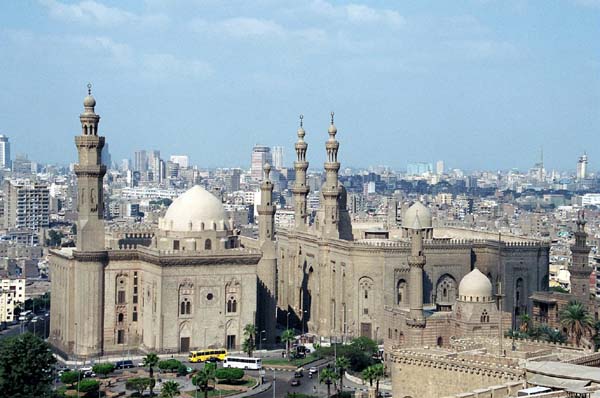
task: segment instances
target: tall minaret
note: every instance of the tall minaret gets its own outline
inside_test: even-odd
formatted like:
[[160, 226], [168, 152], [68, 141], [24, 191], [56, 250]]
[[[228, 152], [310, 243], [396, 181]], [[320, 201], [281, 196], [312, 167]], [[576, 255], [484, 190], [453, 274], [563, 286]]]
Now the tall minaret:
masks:
[[338, 181], [338, 174], [340, 167], [337, 157], [339, 147], [339, 143], [336, 139], [337, 129], [334, 124], [334, 112], [331, 112], [331, 123], [328, 130], [329, 138], [326, 143], [327, 160], [324, 164], [326, 175], [326, 180], [322, 187], [322, 194], [325, 202], [322, 204], [323, 216], [322, 225], [324, 237], [339, 239], [339, 233], [338, 227], [339, 221], [339, 217], [338, 198], [339, 194]]
[[259, 282], [258, 291], [258, 303], [257, 314], [258, 332], [266, 331], [264, 337], [269, 342], [275, 342], [276, 326], [276, 291], [277, 281], [276, 277], [277, 257], [276, 245], [274, 233], [274, 225], [275, 207], [272, 200], [273, 185], [270, 179], [270, 175], [271, 167], [269, 163], [264, 164], [264, 177], [261, 187], [261, 203], [258, 207], [259, 221], [259, 240], [262, 256], [257, 266], [257, 274]]
[[73, 252], [74, 260], [73, 282], [68, 286], [73, 289], [71, 316], [66, 317], [68, 323], [68, 342], [69, 352], [78, 357], [91, 357], [103, 354], [104, 318], [104, 269], [107, 261], [106, 257], [103, 215], [103, 179], [107, 168], [102, 164], [101, 153], [105, 141], [104, 137], [98, 136], [98, 125], [100, 117], [94, 111], [96, 102], [91, 93], [91, 85], [88, 83], [88, 95], [84, 100], [84, 111], [81, 115], [82, 133], [74, 138], [79, 155], [79, 163], [75, 166], [78, 188], [77, 250]]
[[571, 246], [572, 258], [572, 262], [569, 268], [570, 273], [571, 293], [583, 304], [588, 305], [590, 301], [590, 276], [593, 269], [588, 263], [588, 259], [590, 248], [586, 243], [587, 235], [585, 228], [586, 223], [584, 211], [579, 210], [576, 223], [578, 230], [574, 233], [575, 237], [575, 244]]
[[409, 230], [411, 242], [411, 253], [408, 258], [409, 272], [409, 279], [410, 283], [409, 288], [410, 310], [409, 319], [413, 324], [418, 326], [425, 323], [425, 319], [423, 309], [423, 268], [426, 263], [426, 258], [423, 253], [423, 236], [426, 230], [419, 228]]
[[74, 137], [79, 156], [79, 162], [75, 167], [75, 173], [77, 177], [78, 197], [77, 242], [76, 247], [78, 251], [98, 251], [105, 249], [103, 213], [104, 209], [103, 192], [103, 178], [106, 172], [106, 166], [102, 165], [101, 154], [106, 139], [98, 135], [98, 127], [100, 116], [96, 114], [94, 109], [96, 102], [91, 93], [91, 84], [88, 84], [88, 95], [84, 100], [84, 111], [80, 116], [82, 131], [81, 135]]
[[305, 131], [303, 128], [303, 115], [300, 115], [300, 126], [297, 131], [298, 139], [295, 145], [297, 159], [294, 163], [295, 173], [295, 181], [292, 190], [294, 200], [295, 222], [295, 228], [302, 231], [306, 230], [307, 222], [307, 197], [309, 190], [306, 181], [306, 174], [309, 164], [306, 160], [307, 146], [309, 145], [304, 141]]

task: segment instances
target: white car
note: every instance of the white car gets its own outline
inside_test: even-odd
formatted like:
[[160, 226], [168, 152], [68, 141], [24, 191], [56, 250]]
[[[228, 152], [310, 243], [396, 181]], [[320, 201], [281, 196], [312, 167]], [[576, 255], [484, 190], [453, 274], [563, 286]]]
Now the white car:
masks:
[[83, 373], [85, 372], [89, 372], [87, 371], [91, 372], [93, 367], [91, 366], [83, 366], [85, 367], [81, 367], [80, 366], [79, 371]]
[[309, 374], [312, 374], [310, 375], [318, 373], [318, 369], [315, 367], [310, 367], [309, 370]]

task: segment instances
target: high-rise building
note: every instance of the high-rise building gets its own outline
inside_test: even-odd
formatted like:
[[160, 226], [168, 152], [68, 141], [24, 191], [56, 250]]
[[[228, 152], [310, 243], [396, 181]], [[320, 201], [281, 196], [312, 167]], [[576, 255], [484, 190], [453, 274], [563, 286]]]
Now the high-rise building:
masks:
[[9, 140], [7, 136], [1, 135], [0, 136], [0, 168], [6, 169], [11, 167], [10, 146]]
[[586, 152], [579, 159], [577, 165], [577, 180], [583, 180], [587, 178], [587, 165], [588, 161]]
[[30, 175], [32, 172], [32, 162], [28, 159], [27, 155], [21, 154], [17, 154], [15, 159], [12, 163], [12, 170], [14, 175]]
[[112, 168], [112, 159], [109, 150], [108, 144], [107, 144], [103, 147], [102, 151], [102, 155], [101, 153], [103, 164], [108, 168]]
[[27, 180], [5, 181], [4, 186], [5, 199], [4, 204], [4, 224], [6, 228], [26, 228], [38, 231], [49, 226], [49, 190], [47, 184], [38, 182], [34, 182]]
[[145, 150], [139, 150], [134, 153], [134, 171], [144, 172], [147, 171], [148, 167], [148, 161], [147, 154]]
[[272, 163], [272, 158], [269, 146], [255, 145], [252, 152], [251, 163], [251, 177], [255, 180], [262, 180], [263, 176], [263, 168], [266, 163]]
[[438, 160], [436, 163], [436, 174], [439, 175], [443, 175], [445, 167], [444, 162], [443, 160]]
[[171, 155], [170, 157], [170, 161], [179, 165], [180, 168], [188, 168], [189, 166], [189, 157], [186, 155]]
[[149, 152], [148, 159], [148, 169], [152, 172], [153, 180], [154, 181], [159, 183], [162, 179], [161, 166], [160, 151], [158, 150], [154, 150]]
[[415, 162], [417, 163], [409, 163], [407, 166], [407, 174], [410, 176], [421, 176], [432, 172], [432, 167], [431, 163]]
[[275, 169], [280, 170], [283, 168], [283, 147], [279, 146], [275, 146], [272, 148], [272, 152], [273, 166]]
[[130, 169], [130, 160], [128, 159], [122, 159], [121, 163], [121, 167], [122, 171], [129, 171]]

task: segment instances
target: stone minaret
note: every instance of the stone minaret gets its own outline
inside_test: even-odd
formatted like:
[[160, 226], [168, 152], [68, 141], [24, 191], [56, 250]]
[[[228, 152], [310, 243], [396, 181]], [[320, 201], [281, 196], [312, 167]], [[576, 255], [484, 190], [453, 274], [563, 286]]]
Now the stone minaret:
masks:
[[103, 203], [103, 178], [106, 172], [106, 166], [102, 165], [101, 154], [106, 139], [98, 135], [98, 127], [100, 116], [95, 113], [94, 109], [96, 102], [91, 93], [91, 85], [88, 85], [88, 95], [84, 100], [84, 111], [80, 116], [82, 128], [82, 134], [75, 137], [75, 141], [79, 157], [79, 162], [75, 167], [75, 173], [77, 177], [78, 194], [77, 251], [95, 251], [104, 250], [105, 246], [104, 240]]
[[410, 283], [409, 288], [410, 312], [408, 320], [409, 324], [416, 326], [420, 326], [424, 325], [425, 321], [423, 310], [423, 268], [426, 263], [426, 259], [423, 253], [423, 236], [425, 231], [422, 229], [409, 229], [411, 241], [411, 254], [408, 258], [409, 272], [409, 277]]
[[323, 218], [322, 223], [322, 229], [324, 237], [339, 239], [339, 232], [338, 228], [339, 222], [339, 217], [338, 198], [339, 194], [338, 181], [338, 174], [340, 167], [337, 157], [339, 147], [339, 143], [336, 139], [337, 129], [334, 124], [334, 113], [331, 111], [331, 123], [328, 130], [329, 138], [326, 143], [327, 160], [324, 164], [326, 175], [326, 180], [322, 187], [322, 192], [324, 203], [321, 205]]
[[572, 262], [569, 268], [571, 285], [571, 292], [576, 298], [579, 301], [586, 305], [589, 305], [590, 299], [590, 276], [593, 269], [588, 263], [588, 258], [590, 250], [586, 243], [587, 235], [585, 228], [586, 222], [583, 210], [578, 212], [578, 217], [576, 222], [577, 230], [575, 233], [575, 244], [571, 246], [572, 258]]
[[261, 203], [258, 207], [259, 221], [259, 241], [262, 253], [261, 259], [257, 266], [258, 280], [258, 294], [257, 321], [258, 325], [257, 330], [259, 339], [262, 330], [266, 330], [266, 334], [262, 336], [269, 342], [275, 342], [276, 322], [276, 267], [277, 263], [276, 250], [276, 244], [274, 234], [274, 225], [275, 207], [272, 201], [273, 184], [270, 179], [271, 166], [267, 162], [264, 166], [264, 179], [261, 185]]
[[73, 316], [69, 318], [70, 336], [73, 336], [68, 343], [69, 347], [74, 347], [70, 351], [77, 357], [90, 357], [103, 354], [104, 269], [106, 262], [105, 240], [103, 216], [103, 179], [106, 169], [101, 160], [101, 152], [105, 141], [104, 137], [98, 136], [98, 125], [100, 117], [94, 111], [96, 102], [91, 93], [91, 85], [88, 84], [88, 95], [84, 100], [84, 111], [81, 115], [82, 133], [74, 138], [79, 156], [79, 163], [75, 166], [78, 188], [77, 244], [74, 253], [75, 265], [73, 285], [74, 302]]
[[294, 163], [295, 173], [295, 181], [292, 190], [294, 199], [295, 225], [296, 230], [305, 231], [307, 224], [307, 197], [309, 190], [306, 181], [306, 174], [309, 164], [306, 160], [306, 153], [308, 144], [304, 141], [305, 131], [303, 128], [303, 115], [300, 115], [300, 126], [297, 132], [298, 140], [295, 145], [297, 159]]

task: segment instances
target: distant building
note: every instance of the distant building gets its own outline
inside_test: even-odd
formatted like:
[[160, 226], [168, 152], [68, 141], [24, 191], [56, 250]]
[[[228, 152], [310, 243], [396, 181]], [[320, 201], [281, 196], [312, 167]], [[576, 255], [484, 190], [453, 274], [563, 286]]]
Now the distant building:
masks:
[[436, 174], [439, 175], [443, 175], [445, 167], [444, 162], [443, 160], [440, 160], [436, 162]]
[[272, 163], [272, 158], [269, 146], [257, 145], [253, 149], [251, 159], [251, 175], [252, 179], [257, 180], [262, 180], [263, 176], [263, 168], [266, 163]]
[[410, 176], [421, 176], [432, 172], [432, 167], [431, 163], [415, 162], [417, 163], [409, 163], [407, 166], [407, 174]]
[[6, 169], [7, 168], [11, 168], [11, 164], [10, 145], [8, 137], [3, 135], [0, 135], [0, 168]]
[[19, 303], [25, 304], [25, 295], [26, 279], [2, 279], [0, 282], [0, 322], [13, 322], [15, 320], [14, 312], [15, 306]]
[[587, 178], [587, 165], [588, 161], [586, 152], [579, 159], [577, 165], [577, 175], [576, 175], [578, 182]]
[[18, 175], [28, 175], [32, 173], [32, 162], [28, 159], [27, 155], [22, 154], [18, 154], [15, 159], [12, 163], [12, 168], [13, 174]]
[[17, 228], [15, 229], [27, 228], [38, 231], [49, 226], [49, 190], [47, 184], [25, 180], [16, 180], [4, 182], [4, 191], [5, 195], [4, 208], [4, 224], [5, 228]]
[[147, 154], [145, 150], [139, 150], [141, 151], [136, 151], [134, 154], [134, 171], [145, 172], [148, 168], [148, 163]]
[[111, 153], [110, 155], [108, 144], [103, 147], [101, 157], [102, 155], [103, 164], [108, 168], [112, 168], [112, 162]]
[[186, 155], [173, 155], [171, 156], [170, 157], [170, 161], [179, 165], [180, 168], [188, 168], [189, 166], [189, 157]]
[[272, 152], [273, 166], [275, 169], [280, 170], [283, 168], [283, 147], [279, 146], [275, 146], [272, 148]]

